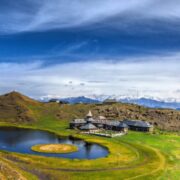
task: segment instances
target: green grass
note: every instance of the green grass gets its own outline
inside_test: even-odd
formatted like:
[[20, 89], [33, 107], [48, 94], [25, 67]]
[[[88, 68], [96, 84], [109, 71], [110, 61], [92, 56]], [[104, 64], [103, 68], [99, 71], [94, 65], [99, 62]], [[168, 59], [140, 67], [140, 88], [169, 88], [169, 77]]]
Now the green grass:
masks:
[[[38, 119], [36, 123], [29, 125], [25, 125], [13, 124], [16, 126], [26, 128], [43, 129], [63, 136], [70, 135], [86, 140], [86, 141], [98, 143], [108, 148], [110, 152], [109, 157], [92, 160], [77, 160], [79, 159], [72, 160], [60, 158], [51, 158], [29, 155], [15, 153], [1, 152], [1, 156], [5, 159], [8, 159], [18, 169], [22, 170], [22, 166], [27, 173], [32, 173], [32, 176], [37, 176], [37, 173], [33, 169], [35, 166], [39, 173], [54, 179], [78, 179], [128, 179], [156, 179], [167, 180], [165, 179], [175, 180], [180, 178], [180, 157], [179, 153], [180, 145], [180, 137], [172, 133], [160, 134], [159, 132], [156, 134], [152, 134], [136, 132], [130, 132], [124, 136], [113, 138], [107, 138], [80, 134], [73, 130], [68, 129], [68, 121], [64, 120], [60, 121], [51, 115], [44, 115], [43, 109], [37, 109], [33, 111]], [[0, 123], [0, 126], [12, 126], [12, 124]], [[61, 169], [73, 169], [76, 171], [64, 171]], [[83, 170], [87, 170], [86, 172], [80, 172], [77, 170]], [[101, 170], [99, 171], [88, 171], [88, 170]], [[100, 169], [107, 169], [103, 171]]]
[[177, 135], [173, 133], [159, 134], [146, 134], [134, 132], [129, 132], [131, 133], [127, 136], [122, 137], [123, 140], [127, 142], [133, 142], [139, 144], [146, 144], [159, 150], [165, 156], [166, 160], [167, 167], [166, 168], [163, 172], [160, 179], [180, 179], [180, 137]]

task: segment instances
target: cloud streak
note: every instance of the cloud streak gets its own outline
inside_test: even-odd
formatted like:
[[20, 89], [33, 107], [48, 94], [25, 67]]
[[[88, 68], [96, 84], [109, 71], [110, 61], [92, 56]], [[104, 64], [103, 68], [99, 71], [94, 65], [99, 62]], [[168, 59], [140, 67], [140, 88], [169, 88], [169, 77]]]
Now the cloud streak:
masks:
[[93, 61], [60, 64], [49, 66], [45, 66], [41, 63], [27, 64], [28, 63], [22, 64], [1, 63], [0, 68], [4, 70], [0, 72], [0, 85], [1, 89], [0, 94], [8, 91], [17, 90], [32, 96], [37, 97], [48, 95], [58, 96], [62, 97], [83, 95], [90, 96], [94, 94], [99, 95], [101, 94], [110, 95], [136, 96], [138, 91], [138, 96], [149, 96], [149, 95], [163, 99], [174, 98], [180, 102], [180, 95], [179, 91], [180, 83], [179, 73], [180, 61], [179, 62], [180, 55], [177, 54], [172, 56], [162, 57], [159, 61], [159, 57], [141, 57], [141, 59], [132, 58], [127, 60], [118, 62], [113, 60], [109, 62], [105, 61]]
[[[31, 31], [67, 28], [72, 27], [86, 26], [91, 24], [98, 23], [107, 23], [112, 21], [108, 19], [115, 18], [117, 22], [116, 24], [123, 26], [123, 23], [127, 25], [130, 22], [135, 22], [140, 20], [147, 21], [151, 19], [173, 21], [179, 21], [180, 15], [180, 4], [179, 0], [128, 0], [130, 1], [124, 0], [89, 0], [85, 1], [79, 0], [55, 0], [51, 1], [47, 0], [38, 1], [32, 0], [20, 0], [19, 5], [13, 3], [9, 4], [4, 0], [0, 2], [1, 9], [0, 18], [1, 23], [0, 27], [2, 33], [11, 33], [27, 31]], [[129, 19], [125, 23], [121, 20], [125, 18]]]
[[[172, 52], [179, 52], [180, 47], [179, 43], [180, 35], [180, 4], [179, 0], [107, 0], [44, 0], [40, 1], [34, 0], [19, 0], [18, 3], [14, 1], [1, 0], [0, 3], [0, 72], [0, 93], [13, 90], [21, 91], [26, 94], [36, 97], [47, 95], [71, 96], [101, 94], [129, 95], [133, 96], [137, 95], [137, 91], [140, 96], [144, 96], [149, 95], [162, 98], [172, 97], [180, 100], [180, 94], [179, 90], [180, 84], [180, 75], [179, 71], [180, 63], [180, 54]], [[43, 33], [39, 33], [39, 31], [47, 31]]]

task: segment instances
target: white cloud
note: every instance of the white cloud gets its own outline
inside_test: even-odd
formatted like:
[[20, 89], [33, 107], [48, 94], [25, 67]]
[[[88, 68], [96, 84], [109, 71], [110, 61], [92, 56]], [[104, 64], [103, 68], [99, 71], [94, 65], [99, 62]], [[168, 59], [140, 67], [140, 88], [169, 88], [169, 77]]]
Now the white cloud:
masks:
[[[176, 18], [180, 18], [180, 0], [128, 0], [90, 0], [55, 0], [51, 1], [47, 0], [38, 1], [32, 0], [24, 0], [21, 6], [15, 6], [11, 7], [7, 13], [0, 13], [1, 31], [6, 32], [17, 32], [26, 31], [43, 30], [59, 28], [79, 26], [86, 24], [90, 24], [96, 22], [100, 22], [109, 18], [114, 17], [125, 17], [127, 16], [131, 19], [136, 18], [136, 19], [150, 18], [171, 20], [175, 20]], [[24, 6], [26, 8], [24, 11]], [[29, 9], [27, 9], [29, 5]], [[120, 24], [122, 23], [120, 20]]]
[[140, 96], [151, 96], [165, 99], [170, 98], [174, 98], [180, 101], [180, 95], [179, 91], [180, 83], [180, 71], [179, 73], [180, 65], [180, 54], [164, 57], [144, 57], [118, 61], [111, 60], [111, 62], [103, 61], [94, 61], [58, 64], [50, 66], [44, 66], [40, 63], [26, 64], [18, 64], [6, 63], [0, 64], [0, 82], [0, 93], [4, 93], [8, 91], [15, 90], [20, 91], [28, 95], [36, 97], [48, 95], [52, 95], [64, 97], [65, 96], [73, 96], [99, 94], [114, 95], [119, 95], [134, 96], [138, 94]]

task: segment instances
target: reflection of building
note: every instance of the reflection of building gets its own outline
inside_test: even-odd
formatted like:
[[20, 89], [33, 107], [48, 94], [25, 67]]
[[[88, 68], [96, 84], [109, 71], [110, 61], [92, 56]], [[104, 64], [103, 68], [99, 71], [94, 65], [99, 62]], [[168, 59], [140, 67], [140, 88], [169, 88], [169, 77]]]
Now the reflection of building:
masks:
[[105, 117], [101, 116], [100, 116], [96, 119], [94, 119], [92, 114], [90, 110], [89, 112], [84, 119], [74, 119], [74, 120], [70, 122], [70, 128], [73, 129], [78, 129], [83, 131], [94, 132], [95, 132], [101, 129], [115, 131], [121, 132], [125, 132], [125, 133], [129, 130], [127, 129], [139, 131], [149, 132], [153, 130], [153, 126], [147, 122], [138, 120], [126, 120], [122, 121], [112, 120], [107, 120]]

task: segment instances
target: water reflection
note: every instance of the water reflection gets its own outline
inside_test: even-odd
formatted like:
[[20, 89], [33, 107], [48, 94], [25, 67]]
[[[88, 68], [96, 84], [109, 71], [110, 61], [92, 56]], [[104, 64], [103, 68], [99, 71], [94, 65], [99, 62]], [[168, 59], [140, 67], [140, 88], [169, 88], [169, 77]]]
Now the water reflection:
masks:
[[[3, 150], [14, 152], [15, 152], [40, 155], [52, 157], [62, 157], [72, 159], [94, 159], [107, 156], [108, 155], [108, 151], [106, 148], [96, 144], [84, 142], [83, 140], [76, 139], [72, 137], [65, 138], [59, 137], [57, 135], [43, 131], [35, 130], [24, 129], [14, 128], [0, 128], [0, 149]], [[68, 144], [72, 144], [78, 146], [79, 150], [80, 151], [66, 154], [51, 154], [41, 153], [35, 152], [31, 150], [31, 146], [38, 144], [45, 144], [52, 143], [59, 144], [57, 143]]]

